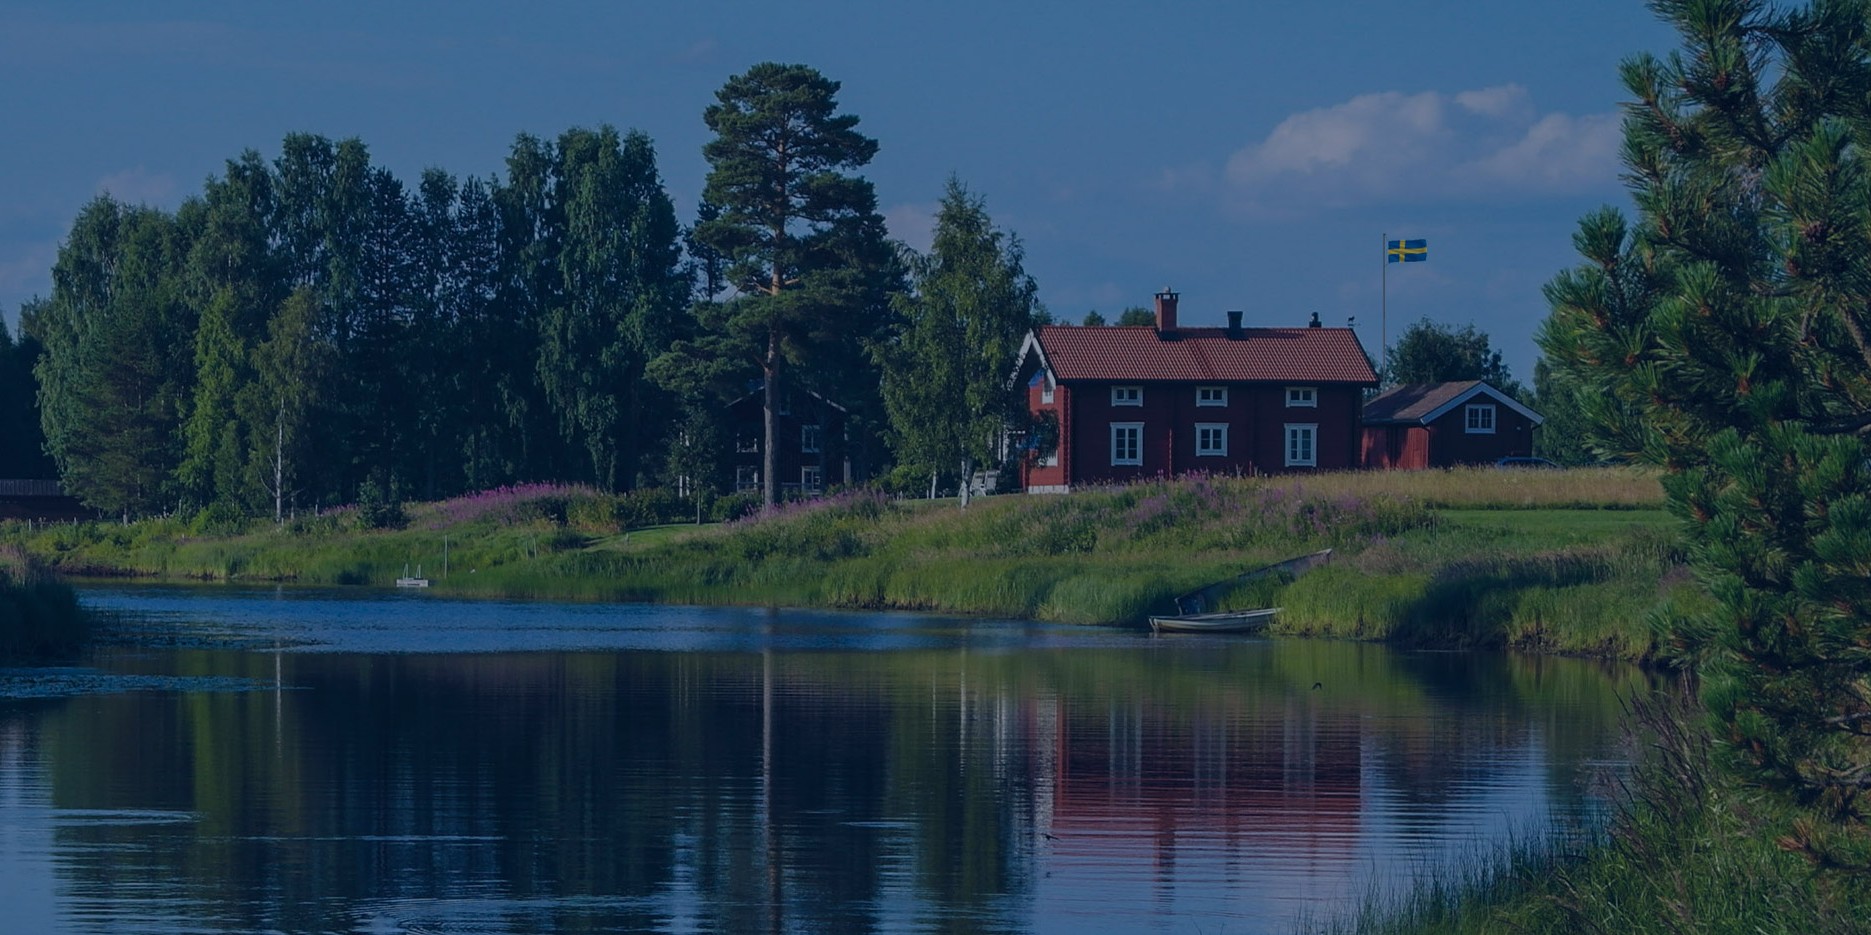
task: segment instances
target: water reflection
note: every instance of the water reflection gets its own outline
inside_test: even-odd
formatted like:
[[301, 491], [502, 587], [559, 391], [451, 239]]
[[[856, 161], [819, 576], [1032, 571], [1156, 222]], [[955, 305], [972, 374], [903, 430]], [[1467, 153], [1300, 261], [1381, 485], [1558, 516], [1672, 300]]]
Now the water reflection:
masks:
[[[1134, 635], [887, 617], [904, 646], [851, 651], [860, 618], [756, 614], [731, 650], [622, 649], [428, 653], [347, 650], [349, 636], [310, 650], [113, 647], [91, 667], [134, 684], [176, 678], [184, 686], [0, 702], [0, 897], [43, 931], [120, 931], [1245, 932], [1285, 930], [1298, 912], [1330, 908], [1541, 819], [1589, 820], [1584, 767], [1614, 755], [1617, 674], [1573, 661], [1392, 653], [1368, 645], [1149, 639]], [[326, 600], [337, 631], [371, 610]], [[187, 679], [243, 680], [250, 690], [189, 690]], [[584, 630], [588, 608], [566, 608], [572, 623], [515, 629]], [[733, 629], [711, 617], [696, 640], [712, 646]], [[315, 634], [317, 614], [303, 610], [284, 625]], [[236, 627], [258, 643], [266, 628], [243, 616]], [[663, 621], [659, 641], [682, 630]]]

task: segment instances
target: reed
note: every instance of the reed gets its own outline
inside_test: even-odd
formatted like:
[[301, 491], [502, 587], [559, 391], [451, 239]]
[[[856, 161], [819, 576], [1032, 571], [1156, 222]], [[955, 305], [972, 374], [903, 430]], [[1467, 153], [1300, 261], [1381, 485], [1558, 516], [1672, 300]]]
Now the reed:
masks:
[[0, 660], [40, 660], [70, 655], [80, 647], [88, 635], [88, 621], [80, 611], [72, 589], [45, 570], [36, 559], [16, 545], [0, 546]]

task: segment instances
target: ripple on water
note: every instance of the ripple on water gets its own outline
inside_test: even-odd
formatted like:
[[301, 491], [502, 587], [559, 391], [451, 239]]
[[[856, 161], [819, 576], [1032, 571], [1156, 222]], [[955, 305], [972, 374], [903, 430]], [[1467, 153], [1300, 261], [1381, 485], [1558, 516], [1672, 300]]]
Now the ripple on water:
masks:
[[190, 676], [113, 673], [93, 669], [75, 668], [34, 668], [0, 669], [0, 699], [38, 699], [135, 692], [241, 692], [273, 689], [270, 682], [230, 676]]

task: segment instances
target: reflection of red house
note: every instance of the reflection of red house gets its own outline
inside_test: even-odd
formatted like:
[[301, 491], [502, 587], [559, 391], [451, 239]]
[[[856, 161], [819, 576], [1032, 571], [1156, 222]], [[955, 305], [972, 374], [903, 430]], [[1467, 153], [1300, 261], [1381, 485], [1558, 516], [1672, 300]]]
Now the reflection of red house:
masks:
[[1531, 456], [1533, 429], [1543, 421], [1542, 417], [1503, 392], [1480, 380], [1429, 384], [1407, 384], [1391, 388], [1365, 404], [1363, 416], [1362, 463], [1369, 468], [1415, 469], [1493, 463], [1504, 457]]
[[1063, 492], [1077, 485], [1193, 473], [1254, 473], [1355, 468], [1362, 392], [1377, 379], [1353, 331], [1312, 325], [1298, 328], [1246, 328], [1233, 311], [1227, 328], [1186, 328], [1177, 324], [1178, 294], [1167, 290], [1157, 295], [1154, 326], [1046, 326], [1028, 335], [1016, 374], [1036, 423], [1056, 426], [1038, 453], [1022, 465], [1023, 485], [1031, 492]]
[[1198, 712], [1137, 704], [1087, 710], [1062, 709], [1057, 726], [1056, 779], [1050, 826], [1057, 853], [1105, 859], [1132, 857], [1139, 862], [1168, 862], [1176, 834], [1277, 835], [1293, 857], [1349, 857], [1354, 848], [1362, 807], [1362, 747], [1357, 723], [1336, 722], [1309, 706], [1244, 717], [1241, 710], [1212, 708]]

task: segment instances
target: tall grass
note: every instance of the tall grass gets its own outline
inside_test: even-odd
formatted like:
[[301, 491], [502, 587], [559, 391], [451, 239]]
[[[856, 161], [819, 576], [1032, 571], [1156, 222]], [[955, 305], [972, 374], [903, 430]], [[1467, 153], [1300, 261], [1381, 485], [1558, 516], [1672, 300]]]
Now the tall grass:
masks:
[[19, 546], [0, 546], [0, 660], [43, 659], [69, 655], [81, 645], [87, 634], [86, 623], [70, 587], [57, 580]]
[[1067, 495], [983, 498], [964, 512], [948, 502], [896, 501], [870, 490], [787, 506], [766, 515], [706, 527], [639, 529], [656, 511], [624, 512], [625, 499], [586, 488], [534, 485], [407, 507], [403, 529], [364, 529], [349, 509], [219, 534], [163, 520], [126, 525], [95, 524], [0, 532], [64, 570], [213, 580], [243, 578], [383, 586], [416, 565], [442, 590], [508, 596], [920, 609], [1090, 623], [1122, 623], [1173, 610], [1173, 596], [1264, 564], [1331, 546], [1339, 563], [1294, 582], [1263, 581], [1228, 598], [1239, 606], [1283, 605], [1284, 632], [1464, 645], [1509, 645], [1646, 658], [1659, 646], [1643, 622], [1688, 582], [1676, 573], [1655, 477], [1638, 471], [1453, 471], [1352, 473], [1250, 478], [1196, 477], [1082, 491]]

